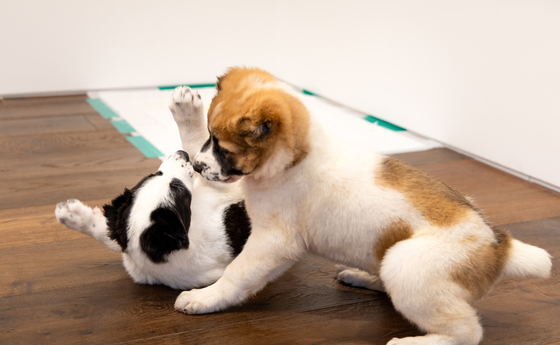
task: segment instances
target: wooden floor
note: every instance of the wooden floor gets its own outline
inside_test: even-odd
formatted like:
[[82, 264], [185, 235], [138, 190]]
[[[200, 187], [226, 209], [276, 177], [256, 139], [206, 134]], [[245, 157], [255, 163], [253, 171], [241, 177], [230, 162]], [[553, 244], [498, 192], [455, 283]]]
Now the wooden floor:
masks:
[[[200, 316], [187, 316], [174, 311], [173, 305], [179, 291], [161, 286], [145, 286], [132, 283], [121, 264], [120, 257], [89, 237], [67, 229], [55, 221], [54, 208], [57, 202], [73, 197], [99, 206], [158, 167], [159, 159], [147, 159], [85, 102], [85, 96], [3, 100], [0, 108], [0, 344], [76, 344], [93, 343], [180, 344], [384, 344], [393, 337], [422, 334], [394, 310], [386, 294], [343, 286], [334, 280], [334, 265], [322, 259], [309, 256], [267, 287], [246, 305], [215, 314]], [[397, 155], [403, 160], [438, 177], [454, 188], [475, 197], [491, 223], [507, 228], [519, 239], [546, 249], [555, 257], [560, 256], [560, 195], [537, 185], [529, 183], [446, 149], [435, 149], [430, 151]], [[560, 280], [558, 262], [554, 259], [553, 276], [547, 280], [528, 279], [503, 281], [477, 306], [485, 332], [484, 344], [545, 344], [560, 343]]]

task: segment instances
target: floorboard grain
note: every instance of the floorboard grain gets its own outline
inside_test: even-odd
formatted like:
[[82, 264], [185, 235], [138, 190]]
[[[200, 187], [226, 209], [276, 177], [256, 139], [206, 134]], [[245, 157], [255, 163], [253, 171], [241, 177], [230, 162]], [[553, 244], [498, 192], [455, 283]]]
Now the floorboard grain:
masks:
[[446, 148], [436, 148], [424, 151], [404, 153], [392, 155], [394, 157], [409, 165], [415, 166], [422, 165], [434, 164], [438, 163], [470, 159], [470, 158], [466, 156]]
[[118, 168], [102, 171], [75, 174], [71, 172], [45, 176], [24, 180], [17, 178], [4, 179], [0, 191], [0, 209], [8, 209], [36, 205], [54, 204], [72, 198], [83, 200], [93, 200], [108, 197], [115, 197], [124, 191], [125, 187], [133, 187], [144, 177], [151, 173], [157, 171], [158, 161], [151, 167], [136, 167]]
[[95, 128], [83, 115], [71, 115], [69, 116], [55, 116], [36, 118], [12, 119], [2, 120], [2, 125], [0, 128], [0, 137], [8, 136], [43, 133], [56, 133], [72, 131], [83, 131], [94, 130]]
[[417, 165], [419, 169], [437, 177], [451, 187], [474, 198], [485, 216], [491, 223], [496, 225], [520, 222], [551, 217], [560, 216], [560, 194], [533, 183], [521, 179], [472, 159], [467, 159], [448, 162]]
[[79, 95], [75, 96], [45, 97], [10, 99], [4, 99], [4, 104], [0, 105], [0, 120], [13, 119], [19, 119], [54, 116], [61, 116], [84, 115], [86, 114], [97, 115], [95, 111], [86, 101], [86, 95]]

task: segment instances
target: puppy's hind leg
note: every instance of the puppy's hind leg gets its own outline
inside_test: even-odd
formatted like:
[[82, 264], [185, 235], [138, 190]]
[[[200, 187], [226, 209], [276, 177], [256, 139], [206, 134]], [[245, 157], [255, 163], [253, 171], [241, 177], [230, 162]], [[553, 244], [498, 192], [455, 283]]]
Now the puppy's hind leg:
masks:
[[401, 338], [393, 338], [387, 345], [476, 345], [481, 341], [483, 332], [476, 312], [467, 301], [470, 297], [465, 290], [450, 280], [449, 274], [453, 261], [444, 259], [455, 257], [454, 248], [425, 237], [420, 237], [399, 242], [387, 251], [382, 261], [380, 275], [395, 308], [406, 317], [428, 333], [424, 336]]
[[92, 209], [92, 208], [85, 205], [76, 199], [71, 199], [67, 201], [59, 203], [55, 209], [55, 215], [58, 221], [70, 228], [92, 237], [104, 244], [110, 249], [115, 252], [122, 252], [121, 248], [116, 241], [109, 238], [107, 224], [105, 217], [99, 208]]
[[355, 287], [363, 288], [376, 291], [385, 292], [385, 289], [381, 280], [379, 276], [370, 274], [364, 271], [354, 268], [350, 268], [346, 266], [342, 265], [336, 265], [337, 272], [337, 279], [346, 284]]
[[187, 152], [191, 160], [193, 159], [209, 136], [206, 123], [206, 119], [202, 99], [198, 92], [186, 86], [179, 86], [173, 92], [169, 104], [169, 108], [177, 125], [181, 139], [183, 150]]

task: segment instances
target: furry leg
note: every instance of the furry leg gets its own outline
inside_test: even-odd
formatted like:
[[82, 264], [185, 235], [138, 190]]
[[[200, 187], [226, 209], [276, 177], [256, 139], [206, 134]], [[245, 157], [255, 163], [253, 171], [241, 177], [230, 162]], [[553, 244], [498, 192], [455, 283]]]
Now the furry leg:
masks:
[[476, 345], [482, 340], [483, 331], [476, 312], [468, 302], [468, 292], [450, 280], [449, 270], [454, 266], [450, 260], [441, 260], [450, 252], [456, 249], [452, 246], [448, 247], [439, 242], [427, 237], [420, 237], [399, 242], [387, 251], [381, 265], [380, 275], [395, 308], [411, 321], [427, 332], [426, 336], [408, 337], [399, 339], [394, 337], [387, 345]]
[[269, 230], [263, 233], [253, 232], [249, 238], [242, 252], [226, 269], [222, 277], [214, 284], [209, 287], [182, 292], [176, 300], [175, 309], [188, 314], [202, 314], [216, 312], [231, 306], [240, 304], [263, 288], [269, 281], [274, 280], [294, 264], [302, 251], [292, 249], [290, 240], [284, 239], [280, 232]]
[[182, 86], [175, 89], [169, 102], [169, 108], [177, 125], [181, 139], [183, 150], [189, 154], [189, 158], [192, 160], [208, 138], [208, 133], [205, 114], [202, 100], [198, 92], [193, 90], [186, 86]]
[[122, 252], [121, 248], [115, 240], [109, 239], [106, 219], [99, 208], [92, 209], [76, 199], [71, 199], [67, 201], [59, 203], [55, 209], [55, 215], [58, 221], [70, 228], [92, 237], [104, 244], [110, 249], [115, 252]]

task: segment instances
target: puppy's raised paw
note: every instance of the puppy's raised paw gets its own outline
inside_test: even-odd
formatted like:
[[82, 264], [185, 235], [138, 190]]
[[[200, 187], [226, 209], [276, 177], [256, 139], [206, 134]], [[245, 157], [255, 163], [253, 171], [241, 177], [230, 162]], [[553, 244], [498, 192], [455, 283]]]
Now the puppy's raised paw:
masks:
[[89, 227], [94, 223], [93, 218], [95, 214], [101, 212], [98, 208], [92, 209], [76, 199], [71, 199], [64, 202], [58, 203], [55, 209], [55, 215], [58, 221], [70, 228], [87, 234]]
[[176, 122], [193, 121], [198, 121], [204, 117], [204, 111], [202, 99], [198, 91], [192, 89], [187, 86], [179, 86], [173, 91], [168, 105], [173, 115]]

